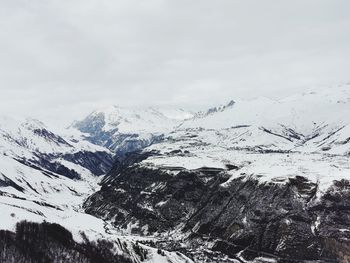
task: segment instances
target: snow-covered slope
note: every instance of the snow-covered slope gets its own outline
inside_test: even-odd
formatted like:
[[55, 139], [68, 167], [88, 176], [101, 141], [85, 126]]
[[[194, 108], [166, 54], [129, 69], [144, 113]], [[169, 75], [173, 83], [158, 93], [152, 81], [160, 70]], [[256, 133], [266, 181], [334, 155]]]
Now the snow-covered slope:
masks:
[[[230, 261], [251, 262], [345, 262], [349, 258], [350, 238], [349, 206], [350, 186], [349, 178], [350, 170], [350, 85], [321, 91], [305, 93], [277, 101], [265, 98], [259, 98], [248, 101], [236, 101], [196, 114], [193, 118], [186, 120], [172, 131], [165, 135], [163, 140], [137, 152], [122, 156], [102, 182], [102, 188], [87, 199], [84, 205], [87, 212], [105, 219], [115, 226], [125, 230], [157, 237], [160, 245], [166, 248], [180, 247], [199, 262], [205, 262], [203, 254], [209, 257], [208, 262], [226, 262]], [[230, 259], [221, 254], [229, 255]]]
[[52, 216], [56, 216], [56, 212], [64, 211], [78, 207], [87, 196], [97, 190], [99, 178], [96, 176], [106, 173], [111, 166], [113, 161], [112, 154], [109, 150], [82, 140], [76, 136], [63, 137], [49, 130], [44, 124], [37, 120], [29, 119], [22, 121], [15, 120], [7, 117], [2, 117], [0, 125], [0, 191], [1, 209], [10, 211], [15, 209], [23, 211], [12, 217], [2, 217], [1, 228], [6, 220], [29, 219], [33, 217], [45, 218], [50, 217], [43, 210], [51, 211]]
[[209, 130], [214, 129], [219, 130], [240, 128], [239, 132], [236, 133], [238, 139], [229, 141], [237, 147], [255, 146], [268, 147], [273, 147], [285, 150], [293, 149], [296, 147], [302, 151], [310, 151], [325, 150], [335, 154], [344, 154], [347, 149], [342, 146], [346, 143], [350, 121], [350, 85], [346, 85], [315, 92], [309, 92], [293, 96], [280, 100], [273, 100], [262, 97], [247, 101], [237, 101], [230, 107], [224, 107], [224, 110], [217, 111], [213, 114], [206, 115], [193, 118], [184, 122], [180, 129], [193, 129], [200, 128]]
[[97, 110], [87, 116], [84, 120], [75, 122], [73, 126], [82, 132], [87, 134], [86, 138], [91, 142], [108, 148], [118, 153], [123, 153], [141, 149], [161, 140], [164, 133], [170, 132], [184, 120], [192, 117], [193, 114], [183, 110], [154, 108], [156, 107], [133, 109], [114, 106], [109, 107]]
[[[0, 124], [0, 229], [15, 232], [19, 222], [25, 221], [41, 223], [45, 221], [58, 224], [69, 230], [73, 235], [74, 241], [83, 244], [87, 239], [94, 242], [99, 239], [107, 240], [112, 246], [111, 253], [123, 255], [127, 262], [138, 262], [142, 261], [155, 262], [190, 262], [192, 261], [179, 253], [163, 251], [161, 256], [155, 248], [145, 245], [137, 244], [139, 239], [131, 237], [123, 237], [103, 220], [87, 214], [81, 207], [85, 199], [99, 189], [100, 176], [107, 172], [113, 164], [113, 154], [107, 149], [93, 144], [82, 139], [80, 133], [75, 130], [66, 130], [62, 136], [52, 131], [39, 121], [31, 119], [20, 121], [2, 116]], [[11, 253], [17, 253], [8, 248], [8, 251], [0, 250], [0, 262], [4, 258], [11, 258]], [[50, 252], [60, 254], [61, 252], [53, 247]], [[13, 249], [10, 243], [1, 245]], [[33, 234], [37, 235], [36, 228], [32, 228]], [[22, 256], [16, 255], [20, 260], [24, 260]], [[0, 242], [9, 242], [8, 238]], [[35, 254], [29, 256], [35, 258]]]
[[[350, 85], [325, 90], [300, 94], [280, 100], [262, 98], [246, 101], [238, 100], [194, 114], [183, 111], [164, 110], [151, 108], [141, 110], [112, 107], [94, 112], [82, 121], [75, 123], [73, 128], [62, 133], [53, 132], [40, 122], [35, 120], [18, 121], [2, 117], [0, 124], [0, 199], [1, 227], [13, 231], [18, 221], [27, 220], [38, 222], [47, 221], [61, 224], [72, 232], [77, 242], [82, 240], [81, 232], [85, 232], [89, 239], [104, 238], [116, 243], [122, 240], [131, 256], [136, 262], [140, 260], [133, 245], [140, 240], [149, 254], [148, 262], [192, 262], [180, 253], [160, 252], [146, 244], [154, 242], [162, 249], [183, 251], [199, 262], [229, 262], [234, 258], [254, 258], [251, 254], [241, 257], [242, 253], [266, 251], [271, 258], [320, 259], [347, 255], [350, 225], [348, 212], [350, 191], [348, 176], [350, 172]], [[104, 179], [100, 189], [98, 175], [105, 173], [111, 165], [111, 150], [122, 154]], [[142, 148], [141, 152], [128, 153]], [[301, 249], [299, 254], [295, 252], [296, 247]], [[340, 245], [337, 240], [347, 241]]]
[[163, 142], [151, 146], [146, 150], [158, 152], [160, 154], [147, 159], [144, 163], [159, 166], [182, 166], [189, 169], [194, 169], [206, 166], [210, 167], [225, 168], [230, 164], [243, 168], [238, 172], [231, 172], [238, 176], [242, 174], [251, 174], [268, 181], [274, 178], [285, 178], [299, 174], [304, 175], [315, 181], [321, 178], [331, 184], [332, 180], [346, 177], [349, 171], [348, 158], [350, 151], [350, 86], [346, 85], [316, 92], [310, 92], [286, 98], [279, 101], [261, 97], [253, 100], [231, 102], [226, 106], [221, 106], [204, 113], [197, 114], [192, 118], [185, 121], [167, 136]]
[[[47, 169], [52, 172], [59, 172], [59, 167], [71, 162], [80, 166], [88, 169], [93, 173], [97, 175], [103, 174], [107, 171], [112, 160], [112, 153], [107, 149], [93, 144], [83, 140], [81, 135], [74, 130], [65, 132], [69, 135], [60, 135], [50, 130], [40, 121], [32, 119], [27, 119], [23, 121], [13, 119], [6, 117], [0, 117], [0, 153], [27, 164], [38, 165]], [[95, 165], [89, 164], [92, 160], [96, 161]], [[65, 170], [64, 175], [69, 177], [69, 174]], [[102, 158], [106, 159], [105, 163]]]

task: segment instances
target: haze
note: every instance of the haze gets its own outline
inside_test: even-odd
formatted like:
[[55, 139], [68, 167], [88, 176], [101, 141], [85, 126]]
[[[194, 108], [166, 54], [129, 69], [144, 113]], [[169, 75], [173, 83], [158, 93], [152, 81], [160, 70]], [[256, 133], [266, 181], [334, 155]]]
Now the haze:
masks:
[[0, 110], [3, 115], [33, 116], [52, 122], [67, 123], [88, 113], [97, 107], [114, 104], [125, 106], [142, 106], [153, 105], [195, 108], [222, 103], [235, 98], [252, 98], [257, 96], [282, 97], [310, 88], [318, 89], [349, 82], [350, 56], [350, 2], [337, 0], [251, 1], [222, 0], [218, 1], [153, 0], [143, 1], [75, 0], [69, 1], [51, 0], [13, 0], [0, 2]]

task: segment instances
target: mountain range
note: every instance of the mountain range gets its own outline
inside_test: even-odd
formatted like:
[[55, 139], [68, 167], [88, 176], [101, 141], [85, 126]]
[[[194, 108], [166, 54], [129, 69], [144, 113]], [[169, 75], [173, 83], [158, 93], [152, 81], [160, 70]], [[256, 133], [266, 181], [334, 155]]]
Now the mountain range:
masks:
[[[26, 262], [350, 262], [350, 159], [350, 85], [343, 85], [329, 89], [303, 93], [278, 100], [261, 97], [249, 100], [229, 100], [226, 104], [198, 112], [180, 109], [146, 108], [126, 108], [114, 106], [96, 110], [83, 119], [75, 122], [63, 132], [56, 132], [34, 119], [16, 120], [5, 117], [0, 118], [0, 189], [1, 233], [0, 260]], [[36, 253], [23, 252], [23, 246], [33, 246], [28, 236], [41, 236]], [[46, 250], [47, 241], [56, 249]], [[40, 261], [38, 254], [45, 256], [46, 261]]]

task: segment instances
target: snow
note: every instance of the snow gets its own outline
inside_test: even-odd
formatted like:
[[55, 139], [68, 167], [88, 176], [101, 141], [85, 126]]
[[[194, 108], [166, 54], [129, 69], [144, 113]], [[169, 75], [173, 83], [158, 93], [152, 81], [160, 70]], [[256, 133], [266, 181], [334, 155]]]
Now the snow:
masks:
[[[75, 135], [71, 135], [75, 138], [58, 135], [50, 131], [44, 124], [39, 121], [31, 119], [27, 119], [23, 121], [1, 116], [0, 133], [0, 173], [2, 180], [9, 181], [16, 185], [24, 191], [21, 191], [12, 186], [2, 187], [0, 189], [2, 195], [8, 195], [13, 197], [14, 202], [19, 202], [19, 204], [28, 204], [29, 207], [36, 202], [40, 203], [44, 202], [54, 207], [64, 210], [69, 207], [73, 210], [80, 206], [83, 200], [99, 188], [98, 183], [100, 179], [92, 175], [90, 171], [81, 166], [57, 157], [54, 162], [60, 163], [64, 166], [77, 172], [80, 176], [82, 180], [72, 180], [66, 177], [45, 170], [45, 168], [35, 169], [16, 160], [38, 160], [37, 155], [45, 156], [45, 154], [53, 156], [82, 151], [109, 151], [104, 148], [92, 144], [87, 142], [83, 142]], [[37, 133], [36, 130], [45, 130], [44, 134]], [[25, 198], [26, 202], [16, 198]], [[4, 196], [0, 196], [0, 200], [3, 201]], [[7, 200], [4, 204], [9, 204], [9, 200]]]
[[248, 176], [255, 178], [262, 183], [267, 182], [284, 183], [288, 182], [288, 178], [300, 175], [319, 185], [319, 192], [325, 192], [335, 180], [347, 179], [350, 171], [350, 85], [335, 87], [331, 90], [323, 90], [315, 92], [309, 92], [293, 96], [277, 101], [262, 97], [252, 100], [244, 101], [236, 100], [234, 104], [229, 107], [219, 107], [217, 111], [210, 114], [200, 114], [191, 119], [186, 121], [166, 136], [166, 140], [148, 147], [145, 151], [152, 150], [158, 151], [160, 155], [150, 157], [141, 163], [151, 168], [182, 167], [192, 170], [204, 167], [209, 167], [226, 169], [226, 165], [231, 164], [239, 167], [238, 170], [226, 171], [231, 175], [231, 179], [221, 186], [225, 187], [237, 177]]
[[281, 100], [274, 100], [264, 97], [260, 97], [250, 100], [236, 100], [234, 105], [216, 113], [202, 118], [196, 118], [186, 121], [181, 128], [187, 128], [200, 127], [208, 129], [221, 129], [239, 125], [274, 126], [282, 123], [289, 127], [297, 128], [300, 133], [305, 134], [310, 133], [316, 125], [320, 125], [324, 123], [341, 125], [343, 122], [349, 123], [350, 109], [350, 84], [329, 89], [298, 94]]
[[[44, 124], [37, 120], [32, 119], [18, 120], [7, 117], [0, 117], [0, 152], [25, 157], [30, 157], [33, 152], [48, 153], [58, 153], [62, 154], [67, 153], [73, 153], [81, 151], [88, 151], [92, 152], [101, 151], [108, 151], [107, 149], [93, 144], [82, 139], [83, 134], [74, 129], [66, 130], [65, 135], [59, 135], [54, 132], [51, 132]], [[50, 133], [48, 137], [37, 133], [38, 130], [43, 130]]]
[[[98, 223], [98, 219], [92, 217], [81, 212], [80, 206], [87, 197], [99, 189], [98, 183], [100, 179], [92, 175], [90, 171], [81, 166], [59, 158], [53, 161], [60, 163], [66, 167], [75, 170], [80, 176], [82, 180], [74, 180], [45, 170], [45, 168], [35, 169], [20, 162], [15, 159], [37, 160], [37, 155], [49, 154], [53, 156], [80, 151], [109, 151], [101, 147], [79, 140], [76, 133], [70, 137], [58, 135], [52, 132], [41, 122], [33, 119], [17, 120], [7, 117], [0, 117], [0, 171], [1, 179], [10, 186], [0, 187], [0, 210], [1, 214], [0, 225], [1, 229], [15, 230], [16, 223], [23, 220], [38, 222], [46, 221], [59, 223], [72, 231], [77, 238], [80, 231], [86, 230], [88, 233], [92, 228], [97, 234], [103, 230], [102, 222]], [[37, 130], [44, 131], [43, 134], [36, 132]]]
[[350, 158], [347, 156], [336, 156], [317, 153], [312, 154], [304, 153], [258, 153], [245, 150], [233, 150], [207, 146], [205, 151], [199, 150], [198, 151], [192, 150], [193, 156], [164, 156], [160, 157], [156, 156], [143, 161], [143, 164], [147, 166], [152, 165], [160, 167], [166, 167], [181, 166], [187, 169], [192, 170], [203, 167], [226, 168], [225, 164], [232, 164], [241, 167], [238, 171], [227, 171], [233, 176], [227, 182], [222, 185], [224, 187], [230, 184], [231, 181], [243, 175], [248, 175], [262, 182], [286, 183], [290, 177], [300, 176], [304, 176], [314, 183], [319, 183], [319, 191], [326, 191], [332, 184], [334, 180], [340, 180], [347, 177], [350, 172]]
[[[107, 222], [85, 213], [81, 207], [85, 199], [99, 189], [99, 178], [95, 177], [90, 171], [79, 165], [63, 159], [59, 155], [81, 151], [104, 151], [109, 152], [109, 150], [81, 140], [81, 134], [75, 130], [69, 129], [59, 135], [50, 131], [44, 124], [36, 120], [28, 119], [24, 121], [20, 121], [5, 117], [0, 117], [0, 180], [10, 185], [0, 187], [0, 229], [14, 231], [18, 222], [25, 220], [40, 223], [45, 221], [59, 224], [71, 231], [76, 242], [83, 242], [82, 232], [90, 240], [105, 239], [115, 243], [115, 253], [124, 253], [117, 245], [119, 240], [127, 244], [129, 251], [133, 256], [133, 244], [140, 238], [129, 236], [123, 236]], [[51, 154], [58, 157], [53, 160], [76, 172], [80, 175], [80, 180], [74, 180], [45, 170], [45, 168], [35, 169], [20, 162], [15, 159], [35, 160], [37, 155]], [[148, 262], [193, 262], [180, 254], [173, 252], [165, 252], [164, 256], [158, 255], [156, 249], [144, 246], [149, 253]], [[37, 129], [48, 131], [44, 135], [36, 133]]]
[[[155, 169], [170, 169], [174, 167], [181, 167], [192, 170], [204, 167], [222, 168], [231, 176], [221, 187], [228, 187], [237, 177], [254, 178], [262, 184], [269, 182], [284, 184], [291, 178], [302, 175], [318, 186], [318, 197], [328, 190], [335, 180], [349, 179], [350, 166], [350, 85], [296, 95], [280, 100], [273, 100], [262, 97], [246, 101], [240, 100], [197, 114], [181, 110], [153, 108], [139, 109], [132, 109], [113, 106], [96, 111], [89, 116], [103, 115], [105, 120], [104, 131], [115, 131], [127, 134], [138, 134], [140, 140], [151, 140], [154, 134], [165, 134], [165, 141], [149, 146], [145, 151], [153, 150], [161, 153], [142, 161], [142, 165]], [[24, 220], [39, 222], [45, 221], [58, 223], [72, 231], [75, 240], [82, 241], [80, 232], [84, 232], [90, 239], [105, 238], [111, 240], [121, 239], [131, 242], [142, 239], [131, 235], [131, 229], [138, 223], [131, 221], [123, 235], [106, 222], [83, 212], [81, 206], [86, 198], [99, 189], [99, 179], [93, 176], [88, 169], [58, 157], [63, 154], [85, 151], [110, 151], [81, 139], [85, 136], [74, 128], [52, 132], [41, 122], [33, 119], [17, 120], [6, 117], [0, 117], [0, 179], [9, 185], [0, 188], [0, 225], [2, 229], [14, 230], [17, 222]], [[74, 180], [55, 174], [49, 174], [44, 170], [34, 169], [17, 161], [19, 159], [36, 160], [36, 154], [48, 154], [56, 156], [55, 161], [76, 172], [81, 176], [81, 180]], [[164, 252], [164, 256], [157, 253], [156, 249], [144, 246], [151, 254], [147, 262], [193, 262], [180, 254]], [[314, 233], [319, 226], [321, 219], [317, 218], [312, 227]], [[163, 185], [153, 185], [150, 192]], [[145, 203], [139, 205], [145, 208], [152, 209]], [[228, 169], [229, 165], [234, 165], [235, 169]], [[156, 204], [161, 207], [166, 201]]]
[[144, 108], [125, 108], [117, 106], [109, 106], [95, 111], [89, 116], [91, 117], [100, 115], [104, 116], [105, 125], [103, 127], [103, 131], [110, 131], [117, 128], [119, 133], [130, 134], [128, 133], [135, 134], [152, 133], [159, 134], [170, 131], [175, 127], [180, 124], [182, 120], [190, 118], [193, 116], [191, 113], [183, 110], [167, 109], [163, 109], [154, 107]]
[[170, 263], [168, 262], [177, 263], [192, 263], [193, 261], [187, 257], [179, 253], [164, 251], [164, 256], [157, 253], [157, 249], [151, 249], [150, 252], [150, 257], [144, 262], [151, 263]]
[[311, 230], [314, 235], [316, 235], [316, 230], [318, 230], [319, 226], [321, 223], [321, 217], [319, 216], [318, 215], [316, 220], [311, 227]]

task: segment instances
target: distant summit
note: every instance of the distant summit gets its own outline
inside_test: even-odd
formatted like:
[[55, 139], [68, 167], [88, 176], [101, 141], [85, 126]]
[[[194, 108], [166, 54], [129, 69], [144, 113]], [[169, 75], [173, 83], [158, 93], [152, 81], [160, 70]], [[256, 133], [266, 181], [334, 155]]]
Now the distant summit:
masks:
[[185, 120], [194, 117], [191, 112], [180, 109], [169, 109], [153, 107], [141, 108], [132, 108], [120, 107], [115, 105], [96, 110], [80, 121], [76, 121], [73, 125], [73, 127], [86, 134], [86, 139], [95, 144], [106, 147], [117, 153], [121, 154], [141, 149], [161, 140], [164, 134], [171, 131]]
[[205, 111], [198, 112], [194, 117], [197, 118], [202, 118], [207, 116], [218, 112], [222, 112], [229, 108], [232, 108], [235, 104], [236, 102], [233, 100], [231, 100], [226, 104], [215, 107], [213, 107]]

